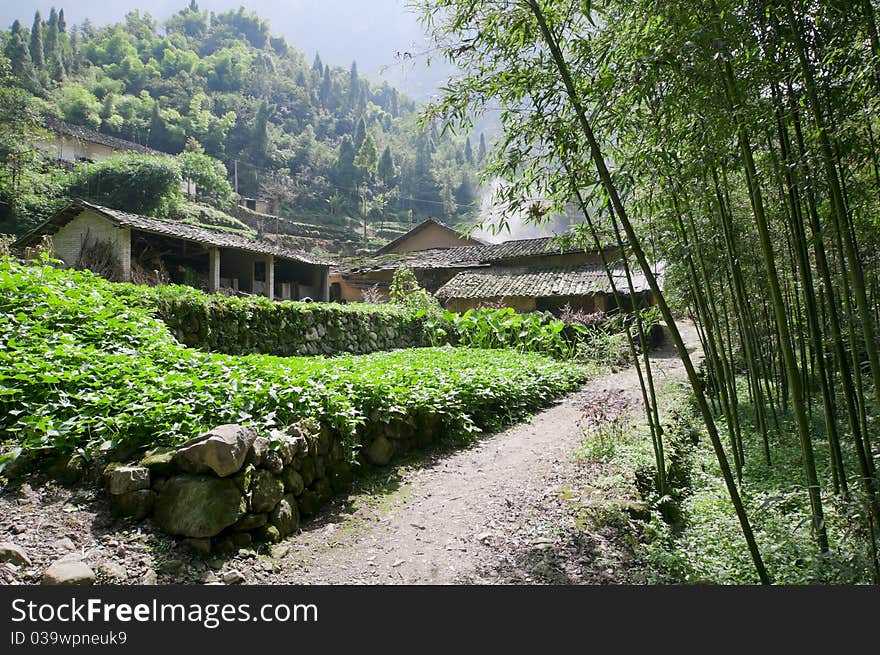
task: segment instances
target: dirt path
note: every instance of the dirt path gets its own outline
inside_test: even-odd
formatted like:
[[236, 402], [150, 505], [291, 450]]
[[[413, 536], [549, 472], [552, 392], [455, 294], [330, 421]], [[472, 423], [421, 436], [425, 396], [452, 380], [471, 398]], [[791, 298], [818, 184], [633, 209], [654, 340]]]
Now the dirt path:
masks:
[[[344, 506], [318, 517], [299, 535], [286, 543], [291, 547], [270, 579], [277, 582], [332, 584], [415, 583], [419, 584], [518, 582], [595, 582], [615, 579], [623, 555], [595, 534], [594, 543], [564, 544], [553, 515], [560, 493], [591, 474], [598, 465], [574, 460], [573, 454], [582, 443], [581, 408], [587, 399], [601, 393], [618, 394], [637, 409], [641, 400], [637, 377], [632, 368], [594, 380], [553, 407], [536, 415], [533, 420], [482, 440], [474, 446], [398, 472], [377, 493], [356, 495]], [[658, 382], [685, 377], [674, 348], [668, 342], [651, 357]], [[689, 350], [697, 350], [699, 341], [691, 324], [680, 325]]]
[[[627, 542], [618, 528], [593, 521], [585, 526], [576, 510], [586, 500], [606, 501], [609, 495], [596, 480], [616, 473], [608, 466], [573, 455], [582, 444], [581, 412], [586, 400], [608, 393], [627, 401], [634, 412], [642, 401], [635, 371], [629, 369], [594, 380], [526, 423], [483, 439], [470, 448], [420, 457], [388, 469], [383, 479], [368, 481], [348, 497], [339, 499], [303, 526], [302, 533], [270, 548], [242, 549], [229, 558], [202, 558], [148, 523], [112, 518], [105, 495], [88, 484], [67, 488], [42, 478], [0, 492], [0, 542], [12, 542], [26, 551], [31, 564], [18, 567], [0, 563], [0, 582], [39, 583], [45, 569], [60, 558], [80, 558], [95, 570], [98, 583], [120, 584], [243, 583], [333, 584], [556, 583], [566, 584], [634, 581]], [[674, 349], [668, 343], [652, 356], [658, 381], [683, 378], [683, 371]], [[681, 324], [689, 351], [699, 346], [694, 328], [688, 324]]]

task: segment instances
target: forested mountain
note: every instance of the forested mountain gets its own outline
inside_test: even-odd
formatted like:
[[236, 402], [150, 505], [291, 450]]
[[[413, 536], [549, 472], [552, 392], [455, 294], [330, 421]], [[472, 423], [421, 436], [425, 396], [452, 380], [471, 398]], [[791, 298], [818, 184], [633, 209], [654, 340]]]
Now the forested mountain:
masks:
[[[485, 139], [454, 136], [434, 126], [419, 126], [415, 103], [386, 83], [377, 86], [358, 74], [356, 61], [347, 69], [325, 65], [317, 54], [312, 61], [281, 37], [272, 36], [268, 22], [243, 8], [223, 13], [201, 11], [194, 1], [161, 25], [146, 13], [130, 12], [122, 23], [95, 29], [89, 22], [68, 26], [62, 8], [44, 17], [37, 13], [29, 26], [17, 20], [2, 36], [2, 51], [11, 66], [12, 84], [26, 90], [36, 111], [166, 152], [201, 151], [225, 164], [229, 179], [244, 196], [278, 198], [283, 216], [342, 223], [344, 215], [407, 222], [431, 215], [454, 223], [469, 218], [476, 195], [477, 167], [485, 152]], [[3, 195], [9, 196], [10, 170], [3, 171]], [[28, 187], [28, 176], [20, 173], [16, 183]]]

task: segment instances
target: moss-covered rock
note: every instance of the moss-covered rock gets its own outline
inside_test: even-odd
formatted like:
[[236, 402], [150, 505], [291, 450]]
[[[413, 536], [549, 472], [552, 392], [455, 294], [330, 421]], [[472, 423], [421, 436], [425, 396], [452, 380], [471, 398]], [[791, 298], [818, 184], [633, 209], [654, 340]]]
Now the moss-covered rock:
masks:
[[285, 492], [297, 496], [301, 494], [305, 488], [305, 483], [300, 473], [291, 467], [287, 467], [282, 474], [282, 479]]
[[197, 538], [214, 536], [235, 523], [243, 516], [246, 510], [245, 498], [232, 479], [209, 476], [198, 476], [180, 475], [168, 479], [156, 501], [154, 519], [161, 529], [172, 534]]
[[300, 520], [298, 506], [295, 498], [290, 494], [283, 497], [272, 511], [270, 517], [271, 524], [277, 528], [282, 538], [288, 536], [299, 529]]
[[150, 469], [151, 475], [155, 477], [164, 477], [172, 475], [175, 471], [173, 460], [175, 449], [168, 447], [159, 447], [148, 451], [144, 457], [139, 462], [140, 466]]
[[265, 470], [258, 470], [254, 475], [251, 487], [250, 496], [250, 511], [256, 513], [271, 511], [281, 499], [284, 494], [284, 483], [269, 471]]

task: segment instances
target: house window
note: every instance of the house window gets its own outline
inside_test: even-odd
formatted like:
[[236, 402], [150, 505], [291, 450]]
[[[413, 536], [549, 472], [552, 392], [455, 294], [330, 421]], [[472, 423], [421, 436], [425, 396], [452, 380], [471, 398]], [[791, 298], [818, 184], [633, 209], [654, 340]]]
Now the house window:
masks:
[[258, 282], [266, 282], [266, 278], [267, 268], [265, 261], [256, 261], [254, 264], [254, 280]]

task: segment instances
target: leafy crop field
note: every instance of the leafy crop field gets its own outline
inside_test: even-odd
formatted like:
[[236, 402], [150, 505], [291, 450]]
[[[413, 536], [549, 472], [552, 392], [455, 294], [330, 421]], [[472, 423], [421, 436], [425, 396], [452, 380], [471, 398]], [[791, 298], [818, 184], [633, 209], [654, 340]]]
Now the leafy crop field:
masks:
[[56, 453], [178, 443], [211, 426], [229, 422], [249, 423], [265, 429], [287, 425], [303, 417], [317, 417], [343, 434], [352, 450], [358, 448], [358, 429], [368, 421], [385, 421], [410, 413], [436, 414], [443, 436], [456, 437], [496, 427], [529, 413], [586, 379], [587, 368], [531, 353], [444, 347], [404, 350], [361, 356], [280, 358], [266, 355], [233, 356], [201, 352], [180, 345], [164, 325], [142, 305], [131, 302], [131, 287], [107, 282], [87, 272], [63, 271], [47, 266], [23, 266], [5, 258], [0, 261], [0, 435], [3, 463], [31, 450]]

